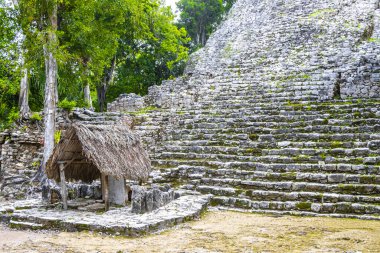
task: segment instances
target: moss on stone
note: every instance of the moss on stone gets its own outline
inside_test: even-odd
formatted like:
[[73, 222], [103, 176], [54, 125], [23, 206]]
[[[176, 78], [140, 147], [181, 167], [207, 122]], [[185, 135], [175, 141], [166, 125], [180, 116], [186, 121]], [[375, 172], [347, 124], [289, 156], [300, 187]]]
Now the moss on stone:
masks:
[[376, 183], [376, 176], [374, 175], [360, 175], [360, 183], [367, 184], [372, 184]]
[[332, 142], [331, 143], [331, 148], [339, 148], [343, 147], [343, 142], [338, 141], [334, 141]]
[[324, 9], [320, 9], [313, 12], [307, 17], [311, 18], [320, 18], [329, 13], [335, 12], [335, 10], [331, 8], [328, 8]]
[[252, 141], [257, 141], [259, 137], [257, 134], [249, 134], [249, 139]]
[[308, 202], [300, 202], [296, 204], [296, 208], [299, 210], [307, 210], [307, 211], [311, 210], [311, 207], [312, 203]]
[[210, 202], [210, 206], [214, 207], [220, 205], [220, 203], [218, 202], [221, 202], [216, 199], [211, 199]]
[[146, 114], [151, 111], [154, 111], [159, 110], [157, 107], [153, 106], [147, 106], [149, 107], [142, 108], [137, 111], [133, 112], [129, 112], [129, 114], [134, 115], [141, 115]]

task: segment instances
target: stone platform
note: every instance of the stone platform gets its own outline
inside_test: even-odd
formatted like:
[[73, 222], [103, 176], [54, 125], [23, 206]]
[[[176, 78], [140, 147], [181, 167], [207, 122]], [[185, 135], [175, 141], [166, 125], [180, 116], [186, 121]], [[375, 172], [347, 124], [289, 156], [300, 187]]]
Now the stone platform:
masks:
[[132, 214], [129, 207], [115, 208], [103, 213], [99, 212], [91, 212], [72, 210], [64, 211], [58, 208], [52, 209], [42, 205], [40, 200], [19, 201], [11, 203], [0, 205], [0, 213], [1, 221], [13, 228], [24, 229], [47, 229], [67, 231], [71, 232], [78, 231], [90, 231], [106, 233], [111, 235], [132, 236], [139, 236], [159, 231], [187, 221], [199, 218], [202, 212], [205, 211], [210, 200], [210, 196], [206, 195], [187, 195], [181, 197], [162, 207], [152, 212], [144, 214]]

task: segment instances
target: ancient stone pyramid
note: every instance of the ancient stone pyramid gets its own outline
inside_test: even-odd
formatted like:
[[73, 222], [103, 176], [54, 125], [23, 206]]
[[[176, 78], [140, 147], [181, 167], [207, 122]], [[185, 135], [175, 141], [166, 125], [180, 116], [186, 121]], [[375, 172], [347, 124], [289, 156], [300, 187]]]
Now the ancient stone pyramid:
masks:
[[167, 182], [177, 187], [215, 195], [211, 204], [246, 209], [260, 212], [287, 213], [380, 219], [380, 47], [380, 13], [379, 0], [238, 0], [226, 19], [208, 41], [206, 47], [193, 55], [184, 77], [151, 88], [149, 94], [144, 97], [125, 95], [109, 105], [109, 111], [135, 111], [135, 130], [143, 136], [152, 158], [155, 171], [152, 175], [152, 182]]

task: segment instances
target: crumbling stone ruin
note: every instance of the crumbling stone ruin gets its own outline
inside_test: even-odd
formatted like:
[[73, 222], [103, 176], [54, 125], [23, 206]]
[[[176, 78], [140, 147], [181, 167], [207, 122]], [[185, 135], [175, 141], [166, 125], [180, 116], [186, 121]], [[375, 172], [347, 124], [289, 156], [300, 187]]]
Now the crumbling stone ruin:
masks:
[[[212, 36], [204, 48], [193, 54], [183, 77], [165, 82], [160, 86], [151, 87], [147, 96], [142, 97], [134, 94], [122, 95], [108, 106], [108, 113], [98, 114], [87, 111], [74, 112], [78, 120], [107, 124], [129, 115], [126, 119], [130, 125], [142, 138], [150, 154], [154, 171], [151, 176], [151, 183], [167, 183], [177, 188], [213, 195], [211, 205], [249, 210], [254, 212], [285, 213], [308, 215], [325, 215], [371, 219], [380, 219], [380, 7], [379, 0], [237, 0], [226, 19]], [[3, 175], [12, 170], [2, 164]], [[2, 154], [8, 154], [8, 148], [3, 143]]]
[[380, 198], [380, 102], [379, 98], [380, 84], [380, 17], [379, 0], [321, 0], [313, 1], [291, 0], [258, 1], [254, 0], [238, 0], [225, 20], [211, 37], [205, 47], [194, 54], [188, 66], [184, 77], [164, 82], [162, 86], [153, 86], [146, 97], [134, 95], [122, 95], [114, 102], [108, 105], [109, 112], [132, 112], [135, 117], [135, 129], [144, 138], [149, 149], [155, 170], [152, 174], [152, 181], [156, 183], [170, 183], [183, 189], [213, 194], [212, 205], [246, 209], [256, 212], [285, 213], [378, 219]]

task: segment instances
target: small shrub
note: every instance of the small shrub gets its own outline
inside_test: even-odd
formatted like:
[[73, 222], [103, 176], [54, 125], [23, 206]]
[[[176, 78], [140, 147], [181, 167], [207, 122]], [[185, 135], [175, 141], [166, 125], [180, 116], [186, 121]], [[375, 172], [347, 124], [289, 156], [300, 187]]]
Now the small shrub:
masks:
[[19, 113], [17, 110], [12, 110], [8, 115], [9, 124], [10, 123], [12, 123], [16, 121], [20, 118]]
[[42, 119], [41, 115], [37, 112], [35, 112], [31, 115], [30, 120], [34, 121], [32, 122], [37, 122], [42, 120]]
[[65, 99], [58, 103], [58, 107], [63, 109], [69, 112], [71, 112], [72, 111], [75, 106], [76, 108], [76, 102], [74, 101], [70, 101], [65, 98]]
[[36, 161], [32, 162], [32, 167], [37, 168], [40, 166], [40, 161]]
[[54, 136], [55, 144], [59, 143], [59, 142], [61, 138], [61, 130], [57, 130], [59, 131], [55, 131]]
[[85, 99], [79, 99], [76, 103], [75, 107], [84, 108], [89, 108], [90, 106], [90, 104], [86, 101], [83, 100]]

